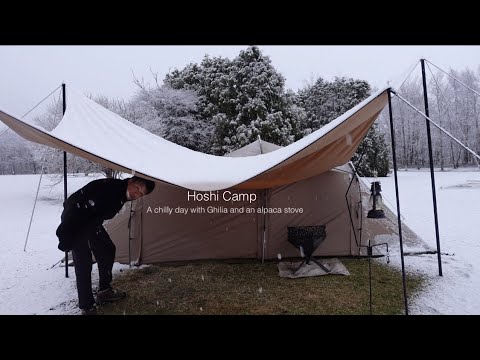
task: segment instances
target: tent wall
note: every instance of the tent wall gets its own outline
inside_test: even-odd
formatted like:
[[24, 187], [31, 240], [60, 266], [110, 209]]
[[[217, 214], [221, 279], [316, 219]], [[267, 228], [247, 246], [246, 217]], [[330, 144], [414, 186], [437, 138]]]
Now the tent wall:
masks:
[[[314, 255], [345, 256], [358, 254], [351, 231], [351, 225], [345, 195], [350, 179], [350, 173], [332, 170], [318, 176], [286, 186], [267, 190], [230, 191], [243, 194], [256, 194], [256, 202], [228, 202], [221, 199], [222, 190], [218, 201], [202, 202], [188, 201], [188, 190], [159, 183], [152, 194], [142, 198], [143, 202], [138, 202], [135, 207], [135, 236], [132, 248], [135, 256], [132, 260], [147, 264], [154, 263], [208, 259], [257, 258], [276, 259], [279, 253], [283, 257], [299, 257], [298, 250], [287, 241], [287, 226], [326, 225], [327, 238]], [[120, 213], [107, 227], [112, 239], [117, 247], [117, 261], [128, 264], [128, 210]], [[175, 209], [184, 208], [194, 208], [198, 206], [221, 208], [243, 208], [243, 214], [222, 213], [186, 214], [175, 213]], [[303, 208], [303, 214], [262, 214], [255, 210], [261, 207], [273, 208], [280, 207], [284, 211], [284, 207]], [[359, 198], [358, 187], [353, 187], [349, 194], [351, 203], [357, 203]], [[173, 209], [172, 214], [156, 213], [157, 209], [168, 209]], [[353, 218], [355, 228], [359, 228], [359, 218]], [[252, 213], [247, 214], [247, 208], [253, 209]], [[264, 223], [266, 228], [264, 249]]]
[[[247, 208], [256, 209], [258, 205], [257, 201], [250, 203], [246, 201], [239, 202], [225, 201], [221, 198], [221, 191], [218, 201], [188, 201], [188, 190], [159, 183], [153, 193], [143, 198], [143, 204], [136, 206], [137, 219], [141, 213], [141, 231], [136, 231], [135, 243], [141, 247], [140, 263], [153, 263], [205, 259], [252, 258], [256, 258], [259, 233], [259, 226], [256, 211], [251, 214], [218, 213], [218, 209], [242, 208], [245, 213]], [[121, 228], [117, 225], [118, 231], [110, 231], [110, 222], [108, 226], [111, 237], [117, 247], [117, 261], [128, 262], [128, 253], [125, 248], [127, 244], [120, 238], [125, 237], [122, 233]], [[180, 208], [197, 208], [195, 207], [215, 208], [215, 213], [193, 213], [184, 214], [174, 211]], [[119, 222], [126, 223], [127, 213], [118, 214]], [[173, 209], [172, 214], [162, 213], [156, 213], [158, 209]], [[259, 191], [250, 191], [252, 195]], [[232, 194], [239, 192], [232, 190]]]
[[[142, 262], [151, 263], [166, 261], [177, 261], [199, 259], [251, 258], [257, 256], [258, 227], [256, 214], [207, 213], [193, 214], [182, 214], [176, 213], [175, 209], [201, 207], [205, 209], [211, 208], [220, 209], [243, 208], [243, 212], [248, 208], [256, 208], [258, 203], [238, 202], [233, 203], [225, 201], [221, 198], [221, 191], [218, 201], [206, 201], [196, 202], [188, 201], [188, 190], [161, 186], [157, 197], [149, 199], [145, 198], [142, 227], [143, 227]], [[174, 209], [172, 215], [162, 214], [146, 213], [146, 206], [156, 207], [168, 206]]]
[[[398, 221], [396, 212], [392, 211], [390, 207], [385, 203], [383, 207], [385, 214], [385, 219], [373, 219], [367, 218], [367, 214], [370, 209], [368, 206], [364, 206], [363, 233], [362, 235], [367, 242], [371, 238], [373, 244], [378, 243], [398, 243], [399, 239], [398, 228]], [[408, 246], [410, 250], [421, 251], [435, 251], [435, 249], [426, 244], [407, 224], [402, 221], [402, 237], [404, 246]], [[368, 204], [370, 193], [370, 183], [361, 180], [360, 185], [363, 204]], [[384, 201], [388, 200], [384, 196]], [[362, 254], [365, 252], [362, 249]]]
[[[116, 217], [108, 221], [106, 228], [109, 234], [116, 246], [116, 257], [119, 262], [128, 264], [130, 260], [134, 264], [140, 263], [141, 247], [142, 242], [138, 240], [142, 238], [142, 220], [143, 216], [142, 205], [142, 198], [133, 202], [134, 203], [127, 202]], [[129, 230], [129, 221], [131, 205], [132, 205], [132, 211], [131, 226]]]
[[[271, 214], [268, 220], [268, 233], [267, 258], [277, 258], [279, 253], [282, 257], [300, 257], [299, 251], [288, 242], [287, 231], [288, 226], [326, 225], [327, 237], [313, 255], [326, 256], [358, 255], [358, 251], [353, 236], [345, 194], [349, 184], [350, 175], [339, 171], [329, 171], [321, 175], [283, 187], [273, 189], [269, 198], [270, 202], [269, 207], [278, 207], [283, 209], [287, 207], [304, 209], [304, 214]], [[352, 189], [349, 193], [350, 197], [349, 202], [353, 204], [359, 201], [358, 187]], [[359, 218], [352, 215], [355, 228], [359, 228]]]

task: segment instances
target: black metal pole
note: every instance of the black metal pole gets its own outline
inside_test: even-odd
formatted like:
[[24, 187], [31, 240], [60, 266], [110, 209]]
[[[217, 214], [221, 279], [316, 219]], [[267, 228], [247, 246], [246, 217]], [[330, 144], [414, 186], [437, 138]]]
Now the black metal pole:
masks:
[[131, 232], [131, 225], [133, 209], [133, 201], [130, 201], [131, 206], [130, 211], [128, 225], [128, 230], [129, 228], [128, 235], [128, 254], [129, 264], [129, 268], [131, 268], [131, 239], [132, 241]]
[[371, 264], [372, 248], [369, 242], [369, 245], [367, 249], [368, 258], [369, 272], [369, 305], [370, 315], [372, 315], [372, 281]]
[[[66, 201], [67, 197], [67, 155], [65, 151], [63, 153], [63, 159], [64, 179], [64, 201]], [[63, 114], [65, 114], [66, 108], [66, 90], [64, 82], [62, 85], [63, 105]], [[68, 270], [68, 251], [65, 251], [65, 275], [67, 279], [69, 277]]]
[[389, 88], [388, 95], [389, 110], [390, 124], [391, 135], [392, 149], [392, 153], [394, 169], [395, 187], [396, 194], [397, 216], [399, 236], [401, 259], [402, 277], [404, 298], [405, 314], [408, 315], [408, 304], [407, 300], [406, 279], [404, 260], [403, 243], [402, 231], [401, 226], [401, 220], [400, 205], [398, 183], [397, 169], [396, 154], [395, 139], [394, 130], [392, 109], [391, 100], [391, 91]]
[[[439, 276], [443, 276], [442, 271], [439, 230], [438, 221], [437, 205], [436, 196], [435, 181], [432, 148], [431, 135], [430, 124], [429, 120], [425, 119], [427, 128], [428, 147], [429, 153], [429, 158], [431, 179], [432, 193], [434, 211], [434, 215], [436, 236], [437, 254], [438, 262]], [[425, 69], [425, 60], [421, 58], [421, 63], [423, 83], [424, 100], [425, 108], [425, 114], [428, 118], [429, 116], [428, 98], [427, 89]]]
[[[263, 264], [265, 259], [266, 243], [266, 227], [267, 215], [264, 211], [263, 216], [263, 229], [262, 248], [262, 264]], [[264, 207], [266, 208], [267, 206], [267, 189], [263, 189], [262, 191]]]

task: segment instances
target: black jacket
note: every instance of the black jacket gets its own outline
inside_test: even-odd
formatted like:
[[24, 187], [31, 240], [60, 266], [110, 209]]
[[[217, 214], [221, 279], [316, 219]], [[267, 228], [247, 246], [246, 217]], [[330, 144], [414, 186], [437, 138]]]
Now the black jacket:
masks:
[[123, 180], [115, 179], [99, 179], [91, 182], [71, 195], [63, 204], [64, 208], [61, 218], [61, 223], [57, 229], [56, 233], [60, 242], [58, 248], [63, 251], [71, 250], [75, 241], [86, 230], [94, 228], [102, 225], [104, 221], [112, 218], [119, 212], [127, 200], [126, 193], [128, 183], [128, 179]]

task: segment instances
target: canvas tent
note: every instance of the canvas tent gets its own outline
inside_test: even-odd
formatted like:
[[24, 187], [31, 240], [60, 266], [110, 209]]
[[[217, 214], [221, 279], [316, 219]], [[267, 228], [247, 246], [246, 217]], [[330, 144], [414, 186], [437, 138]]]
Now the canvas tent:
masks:
[[[129, 259], [139, 263], [215, 258], [276, 258], [279, 254], [283, 257], [298, 256], [298, 251], [286, 241], [286, 226], [327, 224], [327, 239], [315, 254], [326, 255], [358, 255], [359, 251], [356, 236], [363, 218], [359, 207], [360, 193], [356, 184], [346, 193], [348, 185], [353, 176], [351, 169], [346, 165], [371, 126], [387, 103], [387, 87], [380, 90], [329, 124], [292, 144], [279, 148], [267, 143], [250, 144], [245, 148], [223, 157], [204, 154], [184, 148], [150, 133], [102, 107], [91, 100], [71, 90], [67, 91], [67, 108], [61, 123], [50, 132], [0, 110], [0, 120], [20, 135], [28, 140], [54, 147], [88, 159], [113, 169], [155, 180], [157, 184], [155, 192], [134, 203], [127, 204], [119, 215], [108, 225], [112, 238], [117, 245], [117, 260], [125, 262]], [[220, 198], [195, 204], [188, 200], [189, 191], [218, 193]], [[260, 208], [303, 209], [303, 213], [264, 214], [253, 211], [247, 214], [247, 210]], [[217, 208], [216, 212], [201, 214], [176, 214], [175, 209], [196, 207]], [[221, 193], [226, 191], [231, 194], [251, 194], [247, 200], [233, 202], [222, 198]], [[225, 208], [243, 209], [243, 214], [221, 212]], [[164, 213], [171, 208], [174, 212], [168, 216]]]
[[[106, 224], [109, 233], [117, 248], [116, 260], [122, 263], [143, 264], [208, 259], [254, 258], [259, 259], [278, 259], [300, 256], [300, 252], [287, 241], [287, 230], [289, 226], [326, 225], [327, 238], [315, 252], [314, 256], [364, 256], [369, 242], [375, 243], [377, 237], [388, 242], [397, 239], [395, 215], [386, 208], [387, 218], [381, 221], [366, 218], [369, 190], [365, 183], [355, 176], [352, 165], [348, 163], [313, 177], [290, 184], [263, 190], [229, 190], [233, 193], [254, 194], [255, 201], [224, 201], [220, 195], [218, 200], [196, 202], [188, 199], [189, 190], [158, 183], [153, 193], [122, 209], [119, 215]], [[257, 156], [267, 152], [275, 151], [281, 147], [260, 139], [224, 156], [231, 157]], [[405, 242], [421, 243], [420, 238], [403, 224]], [[177, 212], [176, 209], [196, 209], [203, 206], [205, 213]], [[281, 209], [281, 213], [265, 213], [256, 211], [263, 208]], [[286, 208], [298, 210], [293, 213], [285, 213]], [[225, 213], [219, 212], [218, 209], [226, 209]]]
[[[124, 263], [132, 262], [136, 264], [206, 259], [251, 258], [270, 259], [300, 256], [299, 251], [287, 241], [287, 226], [327, 225], [327, 238], [317, 250], [316, 255], [358, 255], [360, 249], [356, 244], [352, 229], [358, 229], [360, 222], [358, 179], [354, 179], [356, 183], [347, 194], [347, 189], [353, 175], [352, 168], [347, 164], [310, 178], [286, 185], [267, 189], [244, 190], [232, 189], [221, 191], [210, 201], [192, 201], [193, 191], [159, 183], [152, 194], [142, 198], [132, 205], [132, 217], [130, 221], [130, 207], [124, 208], [122, 212], [107, 224], [108, 231], [117, 248], [117, 261]], [[255, 156], [265, 151], [273, 151], [281, 147], [259, 140], [227, 155], [228, 157]], [[232, 201], [233, 194], [249, 195], [240, 201]], [[349, 206], [352, 214], [353, 227], [350, 221]], [[198, 208], [203, 208], [204, 212], [198, 214]]]

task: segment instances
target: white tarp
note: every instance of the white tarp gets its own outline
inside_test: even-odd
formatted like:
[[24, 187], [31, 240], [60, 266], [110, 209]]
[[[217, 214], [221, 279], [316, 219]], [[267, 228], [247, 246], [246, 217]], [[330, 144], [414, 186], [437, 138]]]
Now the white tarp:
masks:
[[[260, 188], [270, 187], [270, 180], [274, 186], [299, 181], [298, 166], [305, 168], [310, 164], [310, 169], [300, 175], [304, 178], [325, 171], [348, 161], [386, 103], [386, 88], [380, 90], [335, 120], [318, 130], [296, 142], [272, 152], [256, 156], [246, 157], [224, 157], [205, 154], [182, 147], [150, 133], [67, 87], [67, 107], [65, 115], [59, 125], [51, 132], [27, 123], [19, 118], [0, 111], [0, 120], [26, 139], [61, 149], [100, 163], [113, 168], [159, 180], [188, 189], [202, 191], [214, 191], [233, 187], [257, 177], [257, 181], [253, 186]], [[320, 157], [314, 157], [326, 149], [321, 160], [325, 168], [318, 166]], [[278, 176], [278, 171], [285, 164], [291, 167]], [[267, 177], [272, 169], [277, 171], [271, 173], [277, 180]]]

